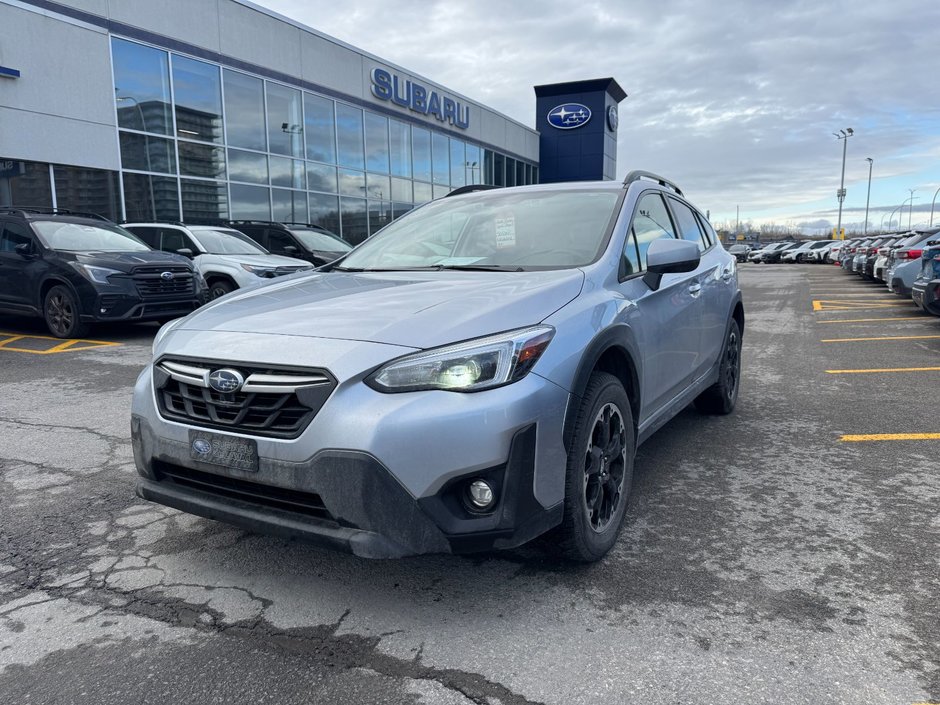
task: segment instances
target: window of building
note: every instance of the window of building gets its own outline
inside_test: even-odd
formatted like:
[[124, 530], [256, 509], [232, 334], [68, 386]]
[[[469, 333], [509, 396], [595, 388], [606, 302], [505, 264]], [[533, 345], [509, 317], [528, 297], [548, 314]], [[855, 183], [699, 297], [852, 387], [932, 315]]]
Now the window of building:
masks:
[[337, 196], [317, 193], [309, 193], [309, 223], [317, 225], [337, 234], [340, 232], [339, 205], [339, 200]]
[[365, 240], [368, 236], [368, 227], [366, 203], [366, 199], [343, 197], [341, 201], [341, 236], [349, 243], [355, 245]]
[[431, 136], [429, 131], [415, 126], [412, 130], [413, 148], [413, 179], [423, 181], [430, 182], [432, 174], [431, 163]]
[[505, 157], [505, 185], [508, 187], [512, 187], [518, 185], [516, 179], [516, 160], [509, 157]]
[[172, 55], [173, 87], [177, 137], [219, 143], [223, 142], [221, 84], [219, 66], [181, 56]]
[[49, 164], [27, 161], [21, 161], [0, 157], [0, 206], [29, 206], [52, 207], [52, 191], [49, 174]]
[[465, 143], [460, 140], [450, 138], [450, 183], [452, 187], [458, 187], [466, 185], [466, 168], [467, 164]]
[[399, 203], [397, 202], [392, 204], [393, 208], [392, 216], [394, 220], [400, 217], [408, 212], [414, 208], [413, 204], [407, 203]]
[[216, 179], [224, 179], [226, 174], [225, 163], [225, 153], [224, 148], [184, 141], [177, 142], [180, 174], [186, 176], [192, 176]]
[[505, 156], [499, 153], [494, 153], [493, 170], [493, 185], [500, 186], [507, 186], [505, 178]]
[[445, 185], [449, 184], [450, 179], [449, 156], [449, 141], [446, 136], [438, 133], [432, 133], [432, 180], [434, 184], [441, 184]]
[[391, 200], [410, 203], [413, 201], [413, 186], [411, 180], [400, 178], [391, 178]]
[[675, 230], [668, 212], [661, 196], [657, 193], [646, 193], [640, 197], [635, 212], [632, 226], [632, 230], [637, 246], [640, 269], [645, 271], [647, 250], [653, 241], [662, 238], [675, 238]]
[[269, 152], [298, 157], [303, 157], [304, 153], [302, 107], [300, 91], [267, 81], [266, 86], [268, 133]]
[[484, 183], [482, 173], [482, 151], [480, 147], [468, 144], [466, 148], [466, 184], [480, 184]]
[[336, 167], [312, 162], [307, 162], [307, 180], [309, 189], [331, 193], [338, 193], [337, 184], [337, 171]]
[[696, 243], [700, 252], [704, 252], [706, 248], [705, 238], [693, 211], [685, 204], [671, 197], [669, 201], [676, 218], [680, 233], [683, 239]]
[[268, 181], [268, 157], [263, 154], [238, 150], [228, 149], [228, 161], [229, 179], [233, 181], [241, 181], [266, 185]]
[[412, 149], [411, 142], [411, 126], [393, 119], [389, 123], [390, 155], [390, 171], [393, 176], [412, 177], [411, 154]]
[[304, 131], [306, 143], [307, 159], [334, 164], [336, 163], [335, 125], [334, 104], [332, 100], [311, 94], [304, 93]]
[[365, 173], [348, 169], [338, 169], [339, 194], [358, 197], [365, 197], [366, 189]]
[[124, 169], [163, 173], [176, 173], [175, 145], [173, 141], [169, 139], [121, 131], [120, 136], [120, 142], [121, 162]]
[[57, 165], [53, 168], [57, 207], [75, 210], [96, 213], [115, 221], [121, 220], [120, 196], [118, 176], [116, 172], [106, 170]]
[[130, 221], [175, 221], [180, 219], [180, 210], [178, 184], [176, 177], [156, 176], [144, 174], [124, 173], [123, 178], [126, 218]]
[[489, 185], [495, 184], [494, 173], [494, 153], [490, 150], [484, 150], [483, 175], [483, 183]]
[[363, 169], [365, 165], [363, 135], [363, 121], [362, 110], [340, 103], [336, 103], [336, 118], [338, 157], [338, 165]]
[[160, 134], [172, 134], [172, 117], [170, 111], [170, 87], [167, 52], [117, 38], [112, 38], [112, 48], [115, 98], [117, 106], [118, 127]]
[[413, 182], [414, 200], [415, 205], [431, 201], [433, 197], [432, 187], [431, 184], [417, 181]]
[[302, 189], [306, 188], [306, 184], [305, 167], [304, 162], [282, 157], [270, 156], [269, 161], [271, 184], [274, 186]]
[[230, 185], [230, 205], [231, 217], [236, 220], [245, 219], [271, 220], [270, 191], [267, 187], [254, 186], [234, 183]]
[[390, 200], [392, 191], [391, 192], [390, 180], [389, 176], [367, 173], [366, 192], [369, 199]]
[[272, 192], [272, 219], [279, 222], [305, 222], [308, 214], [306, 192], [274, 188]]
[[370, 200], [368, 204], [368, 208], [369, 228], [370, 234], [374, 234], [386, 225], [392, 220], [392, 206], [391, 202]]
[[225, 69], [223, 75], [225, 101], [225, 128], [228, 145], [262, 151], [266, 150], [267, 146], [264, 105], [264, 86], [262, 80], [239, 72]]
[[516, 186], [526, 185], [528, 183], [525, 176], [525, 163], [516, 159], [515, 170], [516, 168]]
[[228, 191], [225, 183], [216, 181], [208, 181], [182, 178], [180, 182], [183, 221], [187, 223], [214, 222], [228, 218]]
[[366, 155], [366, 165], [368, 171], [384, 173], [389, 173], [389, 154], [388, 119], [366, 111], [364, 119]]

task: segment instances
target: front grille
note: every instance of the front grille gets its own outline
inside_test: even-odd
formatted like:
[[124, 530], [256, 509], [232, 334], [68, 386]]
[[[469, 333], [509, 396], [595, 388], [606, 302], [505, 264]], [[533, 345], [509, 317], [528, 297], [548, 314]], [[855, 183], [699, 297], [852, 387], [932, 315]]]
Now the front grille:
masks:
[[[176, 265], [165, 267], [139, 267], [135, 269], [132, 276], [138, 292], [143, 299], [150, 299], [174, 296], [180, 296], [195, 295], [195, 285], [192, 271], [188, 267]], [[162, 275], [168, 271], [172, 276], [166, 279]]]
[[[201, 427], [226, 430], [256, 436], [282, 438], [295, 438], [303, 432], [335, 387], [335, 380], [325, 370], [300, 370], [280, 368], [256, 368], [232, 363], [163, 359], [155, 365], [154, 379], [160, 413], [166, 418]], [[208, 376], [217, 369], [237, 370], [245, 380], [242, 389], [229, 393], [223, 393], [210, 388]]]
[[331, 522], [335, 521], [326, 508], [320, 496], [315, 493], [288, 489], [199, 471], [154, 459], [153, 466], [158, 481], [204, 492], [218, 496], [250, 503], [256, 505], [304, 515]]

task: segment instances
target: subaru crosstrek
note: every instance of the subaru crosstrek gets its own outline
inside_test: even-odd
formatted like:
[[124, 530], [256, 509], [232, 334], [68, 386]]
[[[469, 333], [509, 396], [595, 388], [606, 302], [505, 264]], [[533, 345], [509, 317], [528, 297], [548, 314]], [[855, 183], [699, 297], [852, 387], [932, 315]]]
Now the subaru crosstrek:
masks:
[[100, 216], [74, 213], [59, 209], [2, 207], [0, 211], [0, 312], [43, 317], [50, 332], [56, 337], [73, 338], [83, 336], [91, 323], [125, 321], [166, 321], [189, 313], [206, 301], [206, 284], [188, 259], [180, 255], [153, 250], [130, 233]]
[[466, 187], [397, 219], [340, 260], [317, 271], [284, 276], [264, 287], [234, 293], [162, 328], [154, 341], [153, 359], [136, 381], [131, 430], [141, 498], [262, 532], [305, 539], [372, 558], [514, 547], [552, 531], [550, 545], [572, 560], [597, 561], [614, 545], [625, 514], [637, 446], [691, 402], [707, 413], [731, 413], [738, 395], [744, 313], [734, 257], [723, 250], [706, 218], [665, 178], [634, 171], [622, 183], [586, 182], [493, 189]]

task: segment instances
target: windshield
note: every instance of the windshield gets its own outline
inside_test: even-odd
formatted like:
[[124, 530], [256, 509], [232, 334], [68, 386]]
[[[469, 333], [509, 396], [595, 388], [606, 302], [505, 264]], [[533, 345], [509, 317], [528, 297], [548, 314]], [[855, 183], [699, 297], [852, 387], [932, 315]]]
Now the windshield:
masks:
[[123, 252], [148, 251], [152, 249], [129, 232], [114, 225], [74, 223], [55, 221], [31, 221], [33, 225], [51, 249], [63, 251], [100, 251]]
[[240, 254], [253, 255], [264, 255], [269, 253], [248, 237], [240, 233], [226, 230], [193, 230], [192, 234], [208, 254], [229, 255], [236, 255]]
[[588, 190], [556, 191], [534, 190], [498, 192], [489, 191], [435, 201], [416, 210], [386, 226], [380, 233], [363, 243], [344, 260], [340, 269], [483, 268], [508, 269], [577, 267], [592, 262], [598, 255], [621, 190]]
[[312, 251], [333, 252], [345, 253], [351, 250], [352, 246], [345, 241], [337, 237], [330, 234], [314, 230], [306, 229], [291, 229], [291, 231], [306, 247]]

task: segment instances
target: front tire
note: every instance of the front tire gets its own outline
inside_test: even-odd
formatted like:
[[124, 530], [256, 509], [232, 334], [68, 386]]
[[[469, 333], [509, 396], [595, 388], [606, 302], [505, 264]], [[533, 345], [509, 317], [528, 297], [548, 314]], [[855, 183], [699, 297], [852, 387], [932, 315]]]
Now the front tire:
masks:
[[58, 285], [51, 288], [44, 299], [43, 312], [47, 327], [54, 336], [60, 338], [77, 338], [87, 334], [89, 327], [80, 321], [80, 310], [76, 298], [66, 286]]
[[209, 286], [209, 300], [212, 301], [233, 291], [236, 287], [231, 283], [222, 279], [218, 279], [211, 282]]
[[584, 393], [575, 423], [566, 470], [564, 513], [562, 524], [553, 531], [553, 548], [556, 553], [571, 560], [582, 562], [597, 562], [609, 551], [618, 538], [632, 484], [635, 450], [635, 437], [631, 407], [623, 386], [617, 378], [607, 373], [595, 372], [591, 377]]
[[705, 413], [723, 415], [730, 414], [735, 407], [740, 385], [741, 353], [742, 339], [740, 328], [736, 320], [732, 319], [726, 337], [722, 350], [719, 372], [719, 380], [695, 399], [695, 404], [698, 410]]

